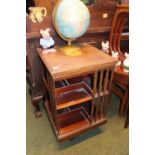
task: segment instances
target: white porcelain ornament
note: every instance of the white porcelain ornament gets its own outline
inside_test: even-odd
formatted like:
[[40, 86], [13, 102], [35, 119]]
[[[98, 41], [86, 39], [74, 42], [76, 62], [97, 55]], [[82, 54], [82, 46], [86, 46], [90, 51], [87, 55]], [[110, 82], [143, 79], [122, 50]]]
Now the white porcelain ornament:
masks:
[[126, 58], [123, 63], [123, 68], [124, 72], [129, 72], [129, 54], [127, 53], [125, 53], [125, 56]]
[[102, 49], [104, 52], [109, 53], [109, 42], [107, 40], [106, 42], [102, 41], [101, 43]]

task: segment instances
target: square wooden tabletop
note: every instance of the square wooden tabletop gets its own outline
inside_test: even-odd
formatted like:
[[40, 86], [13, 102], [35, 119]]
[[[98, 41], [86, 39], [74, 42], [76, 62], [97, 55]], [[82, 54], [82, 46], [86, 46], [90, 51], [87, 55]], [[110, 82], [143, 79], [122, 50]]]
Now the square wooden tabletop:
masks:
[[79, 45], [80, 47], [77, 55], [73, 56], [72, 56], [66, 52], [66, 49], [64, 52], [63, 48], [55, 47], [56, 51], [52, 53], [44, 54], [41, 52], [44, 51], [40, 48], [37, 49], [39, 55], [44, 64], [52, 76], [52, 77], [55, 81], [64, 79], [74, 77], [78, 75], [81, 75], [85, 73], [90, 73], [96, 71], [94, 70], [98, 70], [106, 68], [110, 68], [114, 66], [117, 62], [117, 60], [111, 56], [107, 54], [93, 46], [88, 44], [82, 44], [84, 45]]

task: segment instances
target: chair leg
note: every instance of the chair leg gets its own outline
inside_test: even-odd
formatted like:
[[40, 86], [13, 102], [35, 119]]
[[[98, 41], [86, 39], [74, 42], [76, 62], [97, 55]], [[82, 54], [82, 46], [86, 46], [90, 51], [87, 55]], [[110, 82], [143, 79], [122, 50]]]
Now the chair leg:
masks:
[[124, 127], [124, 128], [128, 128], [129, 124], [129, 107], [128, 107], [125, 120]]
[[110, 92], [108, 96], [108, 107], [111, 103], [111, 97], [112, 93], [110, 89]]
[[124, 113], [125, 114], [128, 112], [129, 100], [127, 100], [125, 104]]
[[124, 116], [125, 112], [125, 108], [128, 98], [128, 88], [125, 92], [122, 102], [119, 104], [121, 105], [119, 113], [120, 116]]

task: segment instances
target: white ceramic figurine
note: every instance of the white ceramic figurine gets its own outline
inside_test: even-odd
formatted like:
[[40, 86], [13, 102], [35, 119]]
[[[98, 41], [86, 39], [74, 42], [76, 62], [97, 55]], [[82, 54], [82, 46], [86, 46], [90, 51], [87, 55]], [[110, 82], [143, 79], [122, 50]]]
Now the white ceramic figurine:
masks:
[[[116, 58], [118, 60], [119, 53], [117, 52], [112, 51], [112, 57]], [[120, 66], [121, 65], [121, 61], [118, 61], [116, 65], [114, 66]]]
[[101, 43], [102, 49], [104, 52], [109, 53], [109, 42], [107, 40], [106, 42], [102, 41]]
[[52, 37], [51, 38], [49, 31], [50, 33], [50, 28], [45, 28], [47, 29], [43, 30], [41, 28], [40, 33], [42, 36], [42, 38], [40, 40], [40, 44], [43, 49], [44, 49], [43, 52], [45, 54], [50, 53], [48, 52], [53, 52], [57, 51], [53, 48], [54, 46], [54, 41]]

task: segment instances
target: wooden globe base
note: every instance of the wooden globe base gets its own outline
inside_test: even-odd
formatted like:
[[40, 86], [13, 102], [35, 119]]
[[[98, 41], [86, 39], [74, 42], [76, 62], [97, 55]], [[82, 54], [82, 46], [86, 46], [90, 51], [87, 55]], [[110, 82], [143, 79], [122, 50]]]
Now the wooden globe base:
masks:
[[76, 45], [77, 46], [73, 45], [67, 45], [63, 47], [62, 46], [61, 50], [64, 51], [65, 55], [70, 56], [78, 56], [82, 54], [81, 50], [80, 52], [80, 47]]

